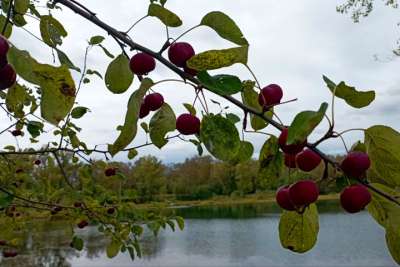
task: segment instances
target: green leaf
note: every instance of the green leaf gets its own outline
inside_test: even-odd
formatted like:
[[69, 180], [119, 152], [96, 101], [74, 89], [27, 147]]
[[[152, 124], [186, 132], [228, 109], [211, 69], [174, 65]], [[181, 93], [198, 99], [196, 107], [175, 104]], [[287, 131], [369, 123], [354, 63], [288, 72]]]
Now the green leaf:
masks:
[[74, 236], [72, 240], [71, 245], [72, 247], [79, 251], [82, 251], [84, 246], [84, 241], [80, 238], [78, 236]]
[[129, 149], [128, 155], [128, 159], [132, 160], [134, 158], [138, 155], [138, 151], [135, 149], [131, 149], [130, 151]]
[[145, 78], [142, 82], [140, 88], [132, 94], [129, 100], [124, 124], [122, 128], [121, 127], [121, 132], [119, 136], [113, 145], [109, 145], [108, 149], [111, 155], [113, 156], [130, 144], [135, 137], [137, 133], [137, 123], [139, 116], [140, 107], [143, 99], [146, 93], [151, 87], [153, 85], [153, 81], [149, 78]]
[[374, 172], [382, 180], [391, 186], [400, 186], [400, 133], [387, 126], [378, 125], [368, 128], [365, 132], [365, 143], [371, 163], [370, 171]]
[[397, 227], [391, 227], [387, 229], [386, 228], [386, 232], [385, 236], [387, 245], [390, 253], [393, 259], [399, 264], [400, 264], [400, 229], [397, 224]]
[[[371, 190], [370, 191], [372, 195], [372, 199], [370, 203], [367, 207], [368, 211], [375, 220], [381, 225], [386, 228], [390, 227], [393, 225], [400, 225], [400, 207], [396, 204], [390, 201], [384, 197]], [[372, 183], [371, 185], [383, 192], [391, 196], [395, 197], [399, 197], [400, 193], [393, 189], [385, 185], [376, 183]]]
[[175, 218], [175, 219], [180, 230], [182, 231], [184, 230], [185, 222], [184, 224], [184, 219], [182, 217], [178, 216], [176, 217]]
[[283, 155], [279, 149], [278, 140], [275, 136], [271, 136], [264, 144], [260, 151], [259, 158], [259, 177], [261, 178], [259, 183], [261, 188], [266, 188], [268, 183], [275, 180], [279, 179], [281, 175], [283, 166]]
[[35, 59], [32, 58], [28, 52], [19, 50], [13, 45], [8, 52], [8, 60], [14, 67], [18, 75], [28, 82], [35, 84], [40, 86], [41, 94], [41, 115], [44, 119], [53, 124], [56, 125], [69, 114], [70, 111], [74, 104], [76, 90], [74, 81], [72, 78], [71, 74], [66, 66], [55, 67], [50, 65], [38, 63]]
[[184, 106], [188, 111], [191, 115], [196, 116], [196, 110], [192, 105], [188, 103], [185, 103], [183, 104]]
[[232, 163], [237, 164], [235, 163], [245, 162], [251, 159], [252, 156], [254, 152], [254, 148], [252, 144], [252, 143], [245, 141], [241, 141], [239, 150], [236, 156], [232, 161]]
[[204, 116], [201, 125], [201, 130], [200, 132], [201, 140], [204, 144], [209, 152], [216, 158], [221, 160], [228, 161], [234, 158], [237, 154], [240, 148], [240, 140], [238, 131], [234, 124], [227, 119], [219, 115], [211, 115]]
[[334, 92], [336, 97], [338, 97], [346, 101], [346, 103], [355, 108], [362, 108], [367, 106], [374, 101], [375, 97], [375, 91], [358, 91], [353, 87], [346, 85], [343, 81], [336, 85], [335, 83], [325, 76], [323, 78], [331, 92]]
[[[255, 81], [244, 81], [242, 84], [242, 92], [241, 94], [243, 103], [248, 106], [260, 112], [262, 111], [262, 108], [258, 101], [258, 94], [254, 89], [255, 85]], [[250, 118], [251, 126], [255, 131], [261, 130], [268, 126], [268, 123], [263, 119], [257, 116], [250, 114]], [[266, 117], [272, 118], [273, 114], [272, 110], [265, 113]]]
[[238, 77], [230, 75], [224, 75], [226, 74], [211, 76], [205, 71], [200, 71], [197, 76], [201, 83], [211, 91], [217, 94], [222, 95], [231, 95], [239, 92], [242, 90], [241, 81]]
[[32, 138], [35, 138], [39, 136], [43, 131], [43, 127], [44, 127], [43, 123], [42, 123], [38, 121], [29, 121], [27, 125], [27, 129], [30, 134], [31, 134]]
[[97, 45], [103, 42], [105, 38], [102, 36], [94, 36], [89, 40], [89, 44], [92, 45]]
[[97, 71], [95, 70], [88, 69], [86, 73], [86, 74], [91, 75], [95, 75], [99, 77], [101, 79], [103, 79], [102, 75]]
[[114, 55], [108, 51], [105, 47], [100, 44], [98, 46], [100, 47], [107, 56], [113, 59], [114, 57]]
[[328, 107], [328, 104], [324, 102], [321, 105], [318, 111], [304, 111], [297, 114], [295, 118], [291, 124], [288, 130], [288, 134], [287, 143], [288, 145], [298, 143], [304, 142], [307, 138], [319, 124], [323, 119], [325, 114]]
[[228, 113], [227, 115], [226, 113], [226, 118], [229, 120], [234, 124], [235, 124], [241, 121], [240, 117], [233, 113]]
[[40, 17], [40, 30], [42, 38], [45, 43], [51, 47], [55, 48], [57, 45], [61, 45], [62, 43], [62, 37], [66, 37], [67, 33], [63, 26], [60, 22], [50, 15], [45, 15]]
[[146, 122], [142, 122], [140, 125], [143, 130], [147, 133], [149, 133], [149, 127], [147, 123]]
[[365, 144], [360, 141], [358, 141], [351, 147], [350, 151], [355, 151], [362, 152], [366, 153], [366, 148]]
[[29, 97], [28, 93], [26, 92], [26, 88], [22, 86], [17, 83], [15, 83], [12, 87], [8, 89], [6, 97], [6, 106], [9, 112], [14, 113], [14, 117], [21, 118], [25, 115], [23, 110], [26, 99]]
[[79, 106], [80, 107], [76, 107], [72, 110], [71, 114], [72, 118], [77, 119], [78, 119], [84, 116], [89, 110], [89, 109], [85, 107]]
[[71, 69], [75, 70], [79, 72], [81, 71], [80, 68], [76, 67], [69, 58], [64, 52], [58, 49], [55, 49], [57, 53], [58, 57], [59, 60], [61, 64], [65, 65], [70, 69]]
[[228, 67], [236, 63], [247, 64], [248, 56], [248, 46], [244, 46], [242, 47], [237, 47], [228, 49], [216, 50], [211, 50], [200, 53], [190, 58], [187, 62], [188, 67], [199, 71], [219, 69], [224, 67]]
[[129, 88], [133, 81], [134, 76], [129, 67], [129, 59], [123, 54], [121, 54], [111, 62], [108, 67], [105, 76], [105, 83], [107, 87], [112, 93], [116, 94], [120, 94], [125, 92]]
[[318, 235], [319, 229], [319, 221], [317, 208], [315, 204], [312, 204], [305, 209], [304, 213], [300, 214], [295, 211], [284, 211], [280, 218], [279, 229], [279, 235], [281, 243], [283, 247], [297, 253], [304, 253], [312, 249], [316, 243]]
[[0, 193], [0, 208], [3, 209], [8, 207], [13, 201], [14, 197], [11, 195], [1, 192]]
[[176, 117], [171, 107], [165, 102], [162, 107], [155, 113], [150, 122], [149, 126], [150, 138], [154, 145], [161, 149], [169, 141], [165, 137], [166, 134], [175, 130], [176, 126]]
[[14, 10], [21, 15], [24, 15], [28, 10], [30, 2], [29, 0], [15, 0], [14, 3]]
[[15, 13], [14, 13], [12, 17], [12, 18], [14, 25], [18, 27], [22, 27], [26, 25], [27, 23], [27, 22], [24, 17], [25, 16]]
[[[9, 38], [11, 36], [12, 32], [12, 24], [10, 23], [8, 23], [6, 29], [6, 30], [3, 36], [7, 38]], [[4, 15], [0, 15], [0, 29], [3, 29], [5, 24], [7, 20], [7, 19]]]
[[115, 240], [112, 240], [110, 244], [108, 245], [106, 249], [106, 253], [108, 258], [112, 258], [118, 255], [119, 252], [121, 247], [121, 243]]
[[159, 5], [155, 4], [151, 4], [149, 5], [148, 14], [150, 16], [156, 17], [165, 25], [171, 27], [178, 27], [182, 25], [182, 21], [181, 20], [176, 14], [165, 8]]
[[242, 46], [247, 46], [249, 45], [247, 41], [244, 37], [241, 31], [234, 21], [230, 17], [223, 13], [218, 11], [213, 11], [204, 16], [200, 24], [207, 26], [213, 29], [217, 32], [219, 36], [236, 44]]

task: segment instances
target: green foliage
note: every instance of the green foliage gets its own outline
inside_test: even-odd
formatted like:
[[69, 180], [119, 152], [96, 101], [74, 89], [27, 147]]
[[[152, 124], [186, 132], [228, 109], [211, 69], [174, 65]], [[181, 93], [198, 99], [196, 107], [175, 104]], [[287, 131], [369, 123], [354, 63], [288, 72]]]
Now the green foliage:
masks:
[[139, 116], [139, 112], [141, 103], [146, 93], [150, 88], [153, 84], [152, 80], [146, 77], [142, 82], [139, 89], [132, 94], [128, 102], [127, 112], [125, 117], [125, 121], [120, 134], [116, 141], [111, 145], [109, 145], [108, 149], [111, 155], [113, 156], [130, 144], [135, 137], [137, 132], [137, 123]]
[[284, 211], [281, 216], [279, 226], [279, 235], [281, 243], [283, 247], [297, 253], [304, 253], [312, 249], [316, 245], [319, 229], [319, 221], [317, 208], [315, 204], [312, 204], [306, 208], [302, 214], [300, 214], [295, 211]]
[[6, 106], [9, 112], [14, 113], [15, 118], [22, 118], [25, 114], [23, 109], [25, 104], [28, 99], [29, 101], [29, 96], [27, 92], [27, 88], [23, 87], [17, 83], [7, 91], [6, 102]]
[[400, 133], [389, 127], [380, 125], [379, 125], [368, 128], [365, 132], [365, 145], [371, 161], [371, 166], [370, 170], [379, 177], [375, 177], [384, 181], [391, 186], [400, 186]]
[[188, 67], [200, 71], [219, 69], [224, 67], [228, 67], [236, 63], [247, 64], [248, 56], [248, 46], [238, 47], [226, 49], [218, 50], [211, 50], [207, 51], [197, 54], [189, 59], [187, 63]]
[[62, 38], [67, 36], [68, 35], [62, 24], [52, 16], [50, 15], [45, 15], [40, 17], [40, 28], [41, 36], [44, 42], [49, 46], [54, 48], [57, 46], [62, 44]]
[[116, 94], [120, 94], [125, 92], [129, 88], [133, 81], [134, 76], [129, 67], [129, 59], [123, 54], [121, 54], [113, 60], [109, 65], [106, 72], [105, 77], [105, 83], [107, 87], [112, 93]]
[[237, 163], [244, 162], [250, 160], [254, 152], [254, 148], [252, 144], [252, 143], [245, 141], [241, 141], [240, 143], [240, 147], [238, 152], [232, 161], [233, 163]]
[[[400, 233], [399, 229], [400, 219], [400, 208], [399, 206], [371, 190], [372, 197], [372, 201], [367, 207], [369, 212], [376, 221], [385, 228], [386, 232], [386, 242], [390, 253], [395, 261], [400, 264], [400, 256], [399, 252], [400, 240]], [[396, 198], [400, 196], [399, 192], [387, 186], [381, 184], [374, 183], [372, 186]]]
[[182, 25], [182, 22], [180, 18], [174, 13], [162, 6], [155, 4], [151, 3], [149, 6], [148, 12], [148, 16], [150, 16], [157, 17], [161, 22], [167, 26], [172, 27], [178, 27]]
[[55, 50], [56, 50], [58, 58], [61, 64], [66, 66], [70, 69], [72, 69], [76, 71], [80, 72], [80, 69], [74, 65], [74, 64], [64, 52], [59, 49], [56, 48]]
[[150, 122], [149, 127], [150, 138], [154, 145], [161, 149], [165, 145], [166, 145], [168, 141], [164, 136], [169, 132], [174, 131], [176, 126], [176, 117], [171, 107], [165, 102], [162, 107], [155, 113]]
[[76, 107], [71, 111], [71, 117], [75, 119], [78, 119], [84, 116], [89, 110], [88, 108], [80, 106]]
[[112, 240], [109, 245], [108, 245], [106, 249], [106, 253], [108, 258], [112, 258], [118, 255], [119, 252], [121, 247], [121, 242], [120, 242], [116, 240]]
[[[12, 32], [12, 24], [10, 23], [8, 23], [6, 29], [5, 33], [4, 31], [4, 35], [7, 39], [8, 38], [11, 36]], [[5, 16], [4, 15], [0, 15], [0, 29], [3, 29], [7, 20]]]
[[188, 103], [185, 103], [183, 104], [185, 108], [186, 108], [188, 112], [194, 116], [196, 116], [196, 110], [192, 105]]
[[234, 21], [230, 17], [223, 13], [218, 11], [213, 11], [204, 16], [200, 24], [211, 28], [215, 30], [218, 34], [218, 35], [227, 40], [231, 41], [236, 44], [242, 46], [247, 46], [249, 45], [247, 41], [244, 37], [241, 31]]
[[328, 107], [328, 103], [322, 103], [318, 111], [304, 111], [297, 114], [295, 118], [291, 124], [288, 130], [288, 134], [287, 143], [288, 145], [293, 144], [300, 143], [304, 142], [307, 138], [319, 124], [323, 119], [325, 114]]
[[340, 98], [346, 101], [346, 103], [355, 108], [362, 108], [367, 106], [374, 101], [375, 97], [375, 91], [358, 91], [353, 87], [347, 85], [342, 81], [337, 85], [324, 75], [323, 78], [331, 92], [335, 94], [335, 96]]
[[98, 45], [103, 42], [105, 38], [102, 36], [96, 35], [98, 36], [95, 36], [91, 37], [89, 41], [89, 45]]
[[222, 74], [220, 75], [211, 76], [205, 71], [201, 71], [197, 76], [201, 83], [205, 86], [211, 91], [220, 95], [232, 95], [237, 93], [241, 91], [242, 89], [241, 82], [239, 78], [235, 76]]
[[279, 150], [278, 140], [275, 136], [271, 136], [264, 144], [260, 151], [259, 160], [259, 174], [260, 178], [258, 182], [260, 187], [261, 188], [266, 189], [271, 182], [271, 181], [278, 180], [282, 173], [283, 161], [283, 154]]
[[67, 67], [63, 66], [57, 67], [45, 64], [41, 64], [31, 57], [28, 52], [19, 50], [13, 45], [8, 53], [8, 60], [14, 67], [16, 71], [21, 77], [27, 81], [40, 86], [41, 92], [41, 114], [44, 119], [53, 124], [56, 125], [69, 113], [74, 104], [76, 91], [74, 81]]
[[215, 157], [219, 159], [228, 161], [234, 158], [237, 154], [240, 148], [240, 141], [239, 134], [235, 126], [232, 122], [225, 118], [220, 115], [208, 115], [203, 118], [201, 126], [201, 135], [200, 133], [201, 140], [204, 144], [209, 152]]
[[84, 241], [79, 237], [78, 236], [74, 236], [72, 240], [71, 245], [72, 247], [79, 251], [82, 251], [84, 246]]

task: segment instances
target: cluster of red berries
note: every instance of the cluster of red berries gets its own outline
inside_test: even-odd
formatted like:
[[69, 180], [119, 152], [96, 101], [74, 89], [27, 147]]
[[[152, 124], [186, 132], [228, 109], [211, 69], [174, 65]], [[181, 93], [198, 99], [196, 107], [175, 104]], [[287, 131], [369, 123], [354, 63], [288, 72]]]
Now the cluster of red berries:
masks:
[[[308, 141], [298, 144], [287, 145], [288, 128], [284, 128], [278, 140], [279, 145], [284, 153], [284, 162], [287, 167], [292, 168], [298, 168], [303, 171], [308, 172], [312, 171], [319, 165], [322, 160], [318, 154], [310, 149], [304, 149]], [[287, 186], [279, 189], [276, 197], [279, 205], [283, 208], [289, 210], [296, 210], [302, 199], [306, 206], [313, 202], [307, 203], [312, 199], [318, 199], [318, 194], [316, 188], [312, 181], [299, 181], [300, 185]], [[355, 213], [364, 209], [371, 202], [371, 195], [367, 188], [363, 185], [352, 185], [347, 187], [341, 192], [340, 199], [343, 209], [350, 213]], [[371, 164], [368, 155], [363, 152], [350, 152], [342, 162], [341, 167], [344, 174], [349, 178], [362, 179], [369, 168]]]
[[[371, 194], [365, 186], [360, 184], [352, 185], [347, 187], [341, 192], [340, 199], [342, 207], [349, 213], [356, 213], [362, 210], [370, 203], [372, 198]], [[365, 175], [371, 164], [368, 154], [361, 152], [350, 152], [342, 162], [341, 164], [341, 168], [344, 174], [349, 177], [359, 179], [363, 179]]]
[[[16, 250], [8, 248], [5, 248], [2, 253], [4, 258], [8, 258], [15, 257], [19, 254], [18, 253]], [[8, 246], [8, 242], [5, 240], [0, 240], [0, 246]]]
[[317, 201], [319, 194], [319, 190], [317, 185], [314, 181], [310, 180], [303, 180], [295, 183], [289, 186], [285, 186], [278, 189], [276, 196], [276, 201], [280, 207], [286, 210], [293, 211], [295, 210], [300, 211], [305, 207]]
[[[196, 54], [193, 48], [189, 43], [183, 42], [176, 42], [171, 44], [168, 51], [168, 57], [170, 61], [178, 67], [182, 68], [188, 75], [197, 76], [197, 71], [187, 67], [187, 61]], [[138, 53], [131, 58], [130, 63], [130, 68], [133, 73], [139, 75], [144, 75], [154, 70], [156, 66], [156, 61], [152, 56], [145, 53]], [[180, 115], [177, 119], [176, 124], [176, 128], [181, 134], [186, 135], [199, 134], [200, 130], [200, 120], [195, 116], [188, 113]], [[152, 93], [145, 97], [141, 104], [139, 115], [141, 119], [147, 116], [152, 111], [158, 110], [164, 103], [164, 99], [162, 95], [158, 93]]]
[[0, 90], [3, 90], [8, 88], [12, 86], [16, 81], [16, 73], [13, 67], [9, 64], [8, 63], [7, 58], [7, 54], [9, 50], [9, 44], [7, 40], [7, 39], [0, 35]]

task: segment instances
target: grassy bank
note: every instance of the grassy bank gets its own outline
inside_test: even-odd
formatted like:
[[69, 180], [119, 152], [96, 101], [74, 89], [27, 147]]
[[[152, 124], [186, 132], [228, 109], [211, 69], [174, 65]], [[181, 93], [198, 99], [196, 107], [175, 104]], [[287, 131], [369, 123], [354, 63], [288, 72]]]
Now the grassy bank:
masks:
[[[170, 199], [163, 202], [156, 202], [141, 204], [138, 205], [138, 208], [142, 208], [161, 207], [176, 207], [189, 206], [193, 207], [210, 206], [236, 205], [241, 204], [256, 204], [271, 203], [275, 202], [275, 192], [264, 192], [248, 195], [235, 197], [229, 196], [216, 196], [206, 200], [193, 200], [187, 201]], [[330, 194], [326, 195], [321, 195], [319, 198], [320, 201], [329, 200], [336, 200], [339, 198], [339, 194]]]

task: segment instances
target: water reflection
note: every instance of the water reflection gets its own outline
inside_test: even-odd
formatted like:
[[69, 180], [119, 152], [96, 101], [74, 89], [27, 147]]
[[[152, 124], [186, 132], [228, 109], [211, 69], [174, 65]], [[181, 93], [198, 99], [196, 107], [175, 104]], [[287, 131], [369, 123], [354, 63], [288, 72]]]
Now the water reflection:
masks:
[[107, 259], [105, 255], [105, 248], [108, 242], [103, 236], [99, 235], [95, 228], [89, 227], [79, 233], [84, 237], [86, 247], [84, 252], [78, 253], [69, 247], [71, 229], [60, 222], [46, 223], [30, 225], [28, 232], [24, 234], [25, 250], [18, 257], [11, 259], [1, 259], [0, 266], [6, 267], [29, 266], [42, 267], [115, 266], [219, 266], [370, 266], [396, 266], [386, 250], [383, 231], [366, 213], [351, 216], [339, 212], [337, 202], [324, 202], [318, 206], [321, 213], [320, 223], [321, 227], [318, 243], [314, 250], [303, 255], [295, 254], [280, 247], [277, 229], [279, 216], [277, 206], [268, 204], [215, 207], [188, 208], [177, 210], [177, 213], [187, 218], [185, 231], [174, 233], [168, 231], [162, 232], [158, 238], [154, 238], [149, 231], [145, 233], [142, 242], [143, 258], [132, 263], [128, 255], [121, 255], [111, 260]]

